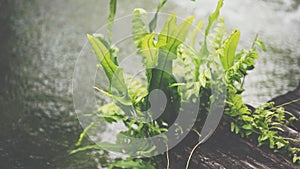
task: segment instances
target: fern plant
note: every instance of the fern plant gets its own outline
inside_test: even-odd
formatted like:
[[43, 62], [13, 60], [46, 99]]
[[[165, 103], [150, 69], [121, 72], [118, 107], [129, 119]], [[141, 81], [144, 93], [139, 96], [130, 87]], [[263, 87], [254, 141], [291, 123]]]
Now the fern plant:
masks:
[[[200, 112], [207, 112], [211, 103], [216, 99], [211, 93], [211, 85], [219, 86], [220, 92], [222, 92], [222, 84], [225, 84], [226, 97], [225, 102], [225, 120], [229, 126], [229, 130], [244, 137], [256, 137], [259, 146], [265, 144], [275, 151], [287, 154], [294, 163], [299, 163], [299, 157], [300, 149], [291, 145], [291, 141], [298, 141], [281, 135], [283, 130], [281, 126], [288, 124], [293, 118], [286, 120], [286, 111], [281, 107], [274, 107], [273, 103], [268, 103], [259, 107], [253, 112], [243, 103], [242, 96], [244, 79], [248, 72], [255, 68], [255, 60], [258, 56], [258, 49], [266, 50], [264, 43], [256, 37], [250, 49], [237, 50], [240, 37], [240, 30], [234, 30], [229, 36], [224, 26], [224, 18], [219, 18], [220, 10], [223, 5], [223, 0], [219, 0], [215, 11], [209, 16], [208, 23], [204, 31], [203, 41], [198, 42], [202, 47], [198, 50], [195, 46], [197, 37], [203, 26], [204, 21], [200, 21], [192, 28], [194, 17], [190, 17], [177, 25], [175, 13], [169, 16], [160, 33], [156, 34], [155, 29], [159, 11], [167, 1], [163, 0], [159, 5], [155, 16], [147, 26], [143, 18], [146, 13], [145, 9], [135, 9], [133, 13], [133, 28], [134, 42], [143, 61], [143, 65], [146, 71], [146, 84], [141, 83], [133, 77], [124, 73], [123, 68], [119, 66], [116, 46], [112, 48], [110, 40], [97, 35], [87, 35], [88, 39], [109, 81], [109, 86], [107, 90], [94, 87], [97, 91], [111, 98], [113, 101], [97, 109], [96, 117], [103, 118], [110, 123], [121, 121], [127, 127], [127, 131], [123, 131], [118, 134], [116, 144], [106, 143], [78, 148], [71, 153], [92, 149], [109, 149], [113, 151], [124, 152], [129, 155], [136, 154], [143, 156], [150, 156], [152, 152], [156, 151], [157, 147], [142, 143], [134, 146], [139, 147], [139, 151], [134, 153], [135, 149], [127, 138], [141, 138], [162, 135], [174, 121], [178, 114], [181, 104], [192, 101], [200, 97], [206, 98], [204, 103], [200, 105]], [[149, 102], [151, 92], [157, 89], [163, 91], [166, 96], [167, 102], [164, 112], [159, 118], [155, 119], [152, 115]], [[125, 160], [115, 160], [108, 168], [154, 168], [149, 161], [129, 158]], [[109, 28], [113, 22], [117, 1], [111, 0], [111, 13], [109, 19]], [[95, 121], [83, 131], [77, 144], [79, 147], [88, 130], [99, 123]], [[199, 120], [204, 120], [209, 114], [202, 113]], [[162, 137], [165, 141], [167, 146], [167, 137]]]

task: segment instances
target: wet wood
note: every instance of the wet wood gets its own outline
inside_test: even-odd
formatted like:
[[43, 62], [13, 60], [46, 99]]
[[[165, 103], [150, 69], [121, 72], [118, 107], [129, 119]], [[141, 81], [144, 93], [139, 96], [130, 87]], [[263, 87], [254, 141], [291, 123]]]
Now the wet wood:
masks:
[[[297, 88], [295, 90], [287, 92], [287, 93], [274, 98], [270, 101], [275, 102], [275, 105], [283, 105], [284, 109], [291, 113], [295, 116], [297, 120], [294, 121], [290, 126], [295, 129], [295, 130], [300, 131], [300, 94], [300, 81], [299, 84]], [[291, 104], [286, 104], [289, 103]]]
[[[257, 147], [257, 141], [254, 139], [245, 139], [235, 134], [230, 132], [229, 126], [220, 125], [212, 137], [206, 142], [198, 147], [191, 160], [189, 169], [209, 168], [214, 169], [221, 169], [225, 168], [232, 169], [238, 168], [239, 169], [257, 168], [268, 169], [296, 169], [300, 167], [287, 160], [287, 158], [282, 155], [275, 153], [266, 147]], [[280, 105], [291, 102], [292, 103], [284, 105], [284, 108], [296, 116], [297, 120], [289, 126], [284, 126], [284, 135], [296, 139], [300, 139], [300, 100], [298, 101], [290, 102], [293, 100], [300, 99], [300, 82], [299, 87], [294, 90], [270, 100], [275, 102], [275, 105]], [[188, 136], [177, 146], [170, 151], [170, 168], [175, 169], [184, 169], [189, 155], [193, 147], [197, 144], [198, 136], [195, 132], [190, 132]], [[292, 143], [293, 146], [300, 147], [300, 143]]]

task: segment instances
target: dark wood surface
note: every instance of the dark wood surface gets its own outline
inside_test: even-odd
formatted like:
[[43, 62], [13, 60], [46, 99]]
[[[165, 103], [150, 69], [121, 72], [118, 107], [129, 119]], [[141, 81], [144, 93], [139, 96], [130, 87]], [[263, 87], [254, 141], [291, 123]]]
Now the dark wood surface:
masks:
[[[287, 160], [284, 156], [278, 153], [275, 153], [266, 147], [257, 147], [257, 143], [254, 139], [250, 141], [230, 132], [228, 127], [220, 125], [215, 132], [212, 137], [208, 139], [205, 143], [199, 146], [192, 157], [189, 169], [220, 169], [224, 168], [229, 169], [249, 169], [253, 168], [264, 169], [300, 169], [300, 167]], [[195, 132], [191, 132], [183, 141], [169, 152], [170, 156], [170, 169], [185, 169], [187, 159], [192, 149], [197, 143], [198, 137]], [[296, 139], [300, 139], [299, 128], [300, 130], [300, 101], [297, 101], [284, 106], [285, 109], [296, 116], [297, 120], [289, 126], [285, 126], [285, 135], [288, 135]], [[297, 89], [286, 93], [271, 100], [275, 102], [276, 105], [280, 105], [300, 98], [300, 83]], [[299, 143], [293, 143], [294, 146], [300, 147]]]

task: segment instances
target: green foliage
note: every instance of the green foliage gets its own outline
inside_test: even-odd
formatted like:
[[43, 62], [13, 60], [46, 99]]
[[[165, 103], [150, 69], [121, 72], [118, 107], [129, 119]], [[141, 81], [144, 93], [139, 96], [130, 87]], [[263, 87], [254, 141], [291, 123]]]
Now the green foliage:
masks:
[[146, 24], [145, 25], [144, 20], [146, 12], [144, 9], [140, 8], [135, 8], [133, 14], [132, 27], [133, 31], [132, 33], [134, 36], [134, 41], [138, 49], [139, 48], [141, 47], [140, 44], [141, 43], [143, 38], [148, 34], [148, 29], [147, 31]]
[[221, 9], [224, 3], [224, 1], [223, 0], [219, 0], [217, 6], [215, 10], [209, 17], [209, 21], [207, 26], [205, 30], [205, 36], [208, 36], [209, 32], [211, 29], [211, 27], [213, 24], [218, 18], [220, 13], [220, 9]]
[[215, 10], [209, 17], [209, 21], [207, 26], [205, 30], [205, 36], [203, 44], [201, 51], [201, 55], [204, 55], [202, 56], [206, 57], [210, 54], [209, 53], [207, 45], [207, 38], [211, 29], [211, 27], [216, 20], [217, 20], [219, 16], [220, 10], [222, 7], [224, 2], [223, 0], [219, 0], [217, 6]]
[[107, 77], [108, 77], [110, 84], [110, 92], [116, 92], [118, 93], [113, 93], [114, 95], [118, 94], [122, 95], [126, 95], [127, 94], [127, 90], [125, 82], [123, 75], [123, 71], [122, 68], [121, 68], [113, 62], [111, 58], [111, 54], [109, 50], [105, 44], [95, 37], [91, 36], [92, 35], [87, 35], [87, 37], [100, 63], [103, 67]]
[[113, 24], [117, 9], [117, 0], [110, 0], [110, 6], [109, 4], [110, 12], [108, 18], [108, 28], [109, 42], [111, 42], [112, 34], [112, 24]]
[[155, 29], [157, 25], [158, 14], [159, 12], [163, 7], [167, 1], [168, 0], [162, 0], [160, 4], [158, 6], [155, 14], [153, 18], [150, 22], [149, 24], [149, 28], [150, 32], [153, 32]]
[[[165, 24], [161, 32], [158, 36], [158, 40], [156, 44], [156, 48], [158, 49], [158, 55], [159, 55], [157, 67], [159, 69], [163, 71], [155, 71], [155, 74], [152, 74], [151, 80], [152, 80], [151, 86], [150, 90], [164, 88], [168, 88], [170, 84], [169, 85], [168, 80], [164, 80], [165, 76], [164, 77], [165, 72], [172, 74], [172, 60], [176, 59], [177, 57], [177, 49], [179, 45], [183, 43], [187, 35], [187, 33], [191, 26], [193, 19], [193, 17], [187, 19], [182, 23], [180, 25], [176, 25], [176, 17], [175, 15], [171, 15]], [[164, 86], [161, 85], [165, 85], [162, 83], [168, 83]]]
[[295, 164], [299, 160], [297, 155], [300, 149], [295, 147], [291, 147], [290, 141], [296, 141], [291, 138], [281, 135], [284, 131], [282, 126], [286, 125], [294, 119], [293, 115], [289, 120], [286, 120], [286, 116], [287, 112], [281, 107], [274, 107], [274, 103], [267, 103], [258, 107], [254, 112], [251, 112], [242, 100], [242, 96], [240, 95], [244, 90], [242, 87], [243, 83], [242, 79], [247, 75], [247, 71], [253, 69], [255, 64], [255, 60], [258, 56], [258, 53], [255, 45], [256, 45], [265, 51], [266, 50], [265, 46], [262, 41], [256, 38], [251, 49], [249, 50], [243, 50], [236, 54], [234, 61], [233, 66], [229, 67], [226, 73], [226, 77], [228, 93], [227, 100], [227, 107], [224, 113], [231, 117], [230, 127], [231, 131], [241, 135], [243, 137], [248, 137], [252, 136], [256, 137], [258, 142], [258, 146], [267, 145], [276, 152], [286, 153], [292, 158]]
[[235, 30], [226, 40], [222, 49], [222, 52], [220, 56], [221, 62], [223, 66], [223, 67], [226, 71], [234, 65], [235, 54], [237, 46], [239, 41], [240, 35], [240, 31], [236, 30]]
[[210, 46], [213, 48], [210, 50], [216, 50], [221, 48], [223, 44], [223, 40], [225, 35], [227, 34], [224, 24], [224, 18], [222, 17], [220, 17], [216, 23], [213, 29], [213, 31], [209, 34], [209, 38], [211, 42]]
[[[295, 164], [300, 161], [299, 153], [300, 149], [290, 145], [293, 139], [282, 136], [283, 126], [288, 124], [292, 119], [286, 120], [286, 111], [281, 107], [274, 107], [274, 103], [269, 103], [259, 106], [253, 113], [243, 101], [242, 96], [244, 79], [249, 71], [255, 68], [255, 61], [258, 57], [258, 51], [257, 47], [266, 52], [266, 47], [262, 41], [256, 37], [251, 48], [237, 51], [241, 31], [235, 30], [227, 36], [223, 18], [219, 18], [220, 10], [223, 5], [223, 0], [219, 0], [216, 9], [209, 17], [203, 40], [198, 43], [202, 46], [199, 51], [195, 46], [197, 37], [205, 22], [201, 21], [191, 30], [194, 17], [189, 17], [179, 24], [174, 13], [167, 20], [158, 35], [153, 32], [156, 27], [158, 13], [168, 0], [163, 0], [158, 6], [156, 14], [149, 24], [149, 31], [144, 18], [146, 11], [142, 9], [134, 9], [132, 24], [133, 28], [134, 42], [143, 61], [143, 65], [146, 71], [147, 83], [143, 84], [129, 75], [124, 74], [123, 70], [118, 64], [117, 48], [112, 48], [109, 43], [102, 36], [94, 35], [88, 35], [88, 39], [109, 81], [109, 87], [107, 91], [95, 87], [96, 90], [111, 98], [112, 102], [102, 106], [97, 111], [96, 116], [110, 123], [123, 122], [128, 130], [120, 132], [117, 136], [116, 144], [106, 143], [77, 148], [72, 153], [93, 149], [97, 150], [106, 148], [115, 151], [125, 151], [128, 155], [135, 154], [138, 146], [140, 155], [149, 156], [151, 152], [156, 151], [156, 146], [150, 147], [151, 144], [137, 143], [133, 146], [128, 143], [128, 138], [143, 138], [163, 134], [174, 121], [182, 103], [190, 102], [200, 97], [203, 102], [200, 106], [201, 120], [213, 116], [207, 115], [211, 103], [217, 99], [211, 93], [211, 85], [219, 86], [217, 92], [222, 92], [222, 83], [225, 83], [227, 92], [226, 101], [225, 118], [232, 132], [248, 138], [256, 138], [259, 146], [266, 145], [275, 151], [288, 154]], [[166, 95], [168, 102], [162, 116], [158, 120], [153, 120], [149, 107], [149, 94], [156, 89], [161, 89]], [[118, 160], [111, 164], [108, 168], [154, 168], [150, 163], [140, 159], [129, 159], [123, 160]], [[116, 11], [116, 1], [111, 0], [109, 23], [112, 24]], [[89, 130], [102, 120], [91, 123], [82, 133], [77, 143], [78, 147]], [[176, 80], [180, 79], [180, 83]]]

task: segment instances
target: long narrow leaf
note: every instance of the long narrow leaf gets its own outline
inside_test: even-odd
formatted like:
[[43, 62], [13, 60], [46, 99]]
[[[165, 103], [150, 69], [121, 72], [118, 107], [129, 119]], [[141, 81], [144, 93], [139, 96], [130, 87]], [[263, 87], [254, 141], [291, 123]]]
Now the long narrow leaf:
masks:
[[117, 0], [110, 0], [110, 7], [109, 5], [110, 12], [108, 18], [108, 28], [109, 42], [111, 42], [112, 36], [112, 24], [113, 24], [116, 13], [117, 7]]
[[122, 93], [123, 97], [127, 92], [127, 88], [124, 80], [122, 68], [119, 67], [111, 60], [110, 55], [109, 49], [98, 39], [90, 35], [87, 35], [89, 41], [94, 51], [104, 70], [110, 82], [111, 88], [111, 90], [118, 90], [113, 92]]
[[134, 43], [136, 44], [137, 48], [140, 48], [140, 44], [145, 35], [149, 34], [146, 28], [146, 24], [144, 22], [143, 18], [145, 17], [146, 11], [144, 9], [140, 8], [135, 8], [133, 14], [133, 21], [132, 19], [133, 28], [132, 26], [133, 31], [132, 33], [134, 37]]
[[70, 154], [76, 154], [76, 153], [88, 150], [103, 150], [103, 149], [101, 146], [97, 145], [90, 145], [88, 146], [82, 147], [71, 151]]
[[160, 11], [167, 1], [168, 0], [162, 0], [160, 4], [158, 6], [155, 14], [153, 18], [149, 24], [149, 28], [150, 32], [153, 32], [155, 29], [157, 25], [157, 20], [159, 11]]
[[219, 0], [217, 6], [215, 10], [209, 17], [209, 22], [206, 28], [205, 32], [205, 36], [207, 37], [209, 33], [210, 29], [212, 25], [217, 19], [219, 17], [220, 9], [222, 8], [224, 1], [225, 0]]
[[199, 21], [199, 22], [194, 29], [190, 32], [188, 36], [189, 36], [190, 44], [192, 47], [195, 47], [196, 39], [200, 30], [201, 30], [204, 23], [204, 21], [203, 20]]
[[[159, 69], [163, 71], [154, 71], [158, 73], [152, 75], [152, 87], [157, 88], [162, 88], [163, 85], [164, 73], [167, 72], [172, 75], [172, 59], [176, 59], [177, 51], [177, 47], [181, 44], [183, 43], [192, 24], [194, 17], [187, 18], [184, 22], [179, 25], [176, 25], [176, 17], [175, 15], [171, 15], [165, 24], [163, 29], [161, 33], [159, 34], [158, 41], [156, 47], [159, 48], [158, 70]], [[166, 83], [167, 86], [163, 87], [164, 88], [168, 86], [170, 86]]]
[[156, 66], [158, 61], [158, 55], [157, 50], [154, 43], [154, 33], [152, 33], [145, 36], [144, 37], [141, 41], [141, 45], [140, 49], [145, 59], [144, 60], [146, 68], [151, 68]]
[[207, 45], [207, 37], [211, 28], [211, 27], [215, 21], [216, 21], [219, 16], [220, 10], [222, 8], [223, 4], [223, 0], [219, 0], [217, 6], [215, 10], [209, 17], [209, 22], [206, 28], [205, 33], [204, 42], [202, 48], [201, 47], [200, 52], [201, 56], [206, 57], [209, 55], [209, 51]]
[[125, 82], [123, 73], [123, 69], [118, 66], [111, 60], [109, 48], [108, 50], [105, 45], [98, 39], [90, 35], [87, 35], [89, 41], [97, 57], [101, 64], [110, 83], [109, 93], [112, 97], [116, 104], [118, 106], [128, 115], [134, 115], [135, 113], [130, 99], [128, 95], [128, 91], [127, 86]]
[[240, 38], [240, 31], [236, 30], [227, 38], [223, 47], [223, 54], [221, 54], [220, 58], [224, 69], [227, 70], [233, 66], [234, 65], [234, 61], [236, 49]]

